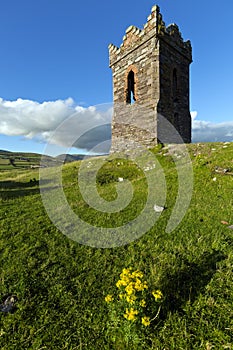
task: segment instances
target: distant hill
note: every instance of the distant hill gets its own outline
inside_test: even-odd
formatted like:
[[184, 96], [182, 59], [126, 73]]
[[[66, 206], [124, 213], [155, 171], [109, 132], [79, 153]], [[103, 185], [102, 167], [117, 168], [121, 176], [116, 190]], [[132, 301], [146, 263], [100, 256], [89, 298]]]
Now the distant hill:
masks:
[[0, 154], [6, 154], [13, 153], [7, 150], [0, 150]]
[[[20, 168], [25, 169], [30, 168], [39, 167], [41, 160], [42, 155], [37, 153], [23, 152], [14, 152], [6, 150], [0, 150], [0, 170], [9, 170], [15, 168]], [[82, 154], [62, 154], [55, 157], [43, 155], [43, 158], [47, 158], [46, 159], [47, 166], [54, 166], [58, 162], [62, 162], [66, 163], [81, 160], [88, 157], [94, 157], [94, 155], [89, 156]]]
[[[26, 169], [30, 168], [34, 166], [39, 166], [41, 159], [41, 155], [36, 153], [24, 152], [13, 152], [6, 150], [0, 150], [0, 170], [6, 170], [17, 169]], [[49, 157], [49, 160], [53, 161], [53, 157]]]
[[62, 154], [55, 157], [57, 158], [55, 159], [63, 161], [65, 158], [65, 162], [71, 162], [84, 159], [85, 155], [73, 154]]
[[0, 150], [0, 157], [1, 155], [5, 155], [9, 154], [12, 157], [36, 157], [41, 158], [41, 155], [36, 153], [26, 152], [14, 152], [6, 150]]

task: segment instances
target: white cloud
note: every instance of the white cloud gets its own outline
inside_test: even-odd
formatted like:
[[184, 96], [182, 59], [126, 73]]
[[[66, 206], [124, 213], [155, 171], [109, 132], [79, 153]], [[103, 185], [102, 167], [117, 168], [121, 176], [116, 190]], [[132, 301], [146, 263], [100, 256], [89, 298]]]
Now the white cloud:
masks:
[[[80, 135], [80, 131], [88, 129], [90, 131], [78, 139], [75, 145], [77, 148], [90, 149], [100, 142], [110, 138], [111, 134], [111, 130], [110, 125], [107, 127], [93, 129], [94, 121], [98, 120], [98, 125], [107, 123], [111, 123], [111, 106], [107, 105], [99, 110], [95, 107], [91, 107], [85, 108], [80, 106], [76, 106], [71, 98], [64, 100], [51, 101], [40, 103], [34, 101], [19, 99], [15, 101], [6, 101], [0, 98], [0, 134], [11, 136], [23, 136], [30, 139], [34, 138], [38, 141], [46, 143], [52, 139], [52, 142], [65, 147], [70, 145], [68, 141], [76, 135]], [[63, 122], [64, 128], [59, 128], [54, 135], [54, 132]], [[76, 118], [68, 118], [74, 116]]]
[[192, 120], [194, 120], [197, 116], [197, 111], [192, 111], [190, 112]]
[[233, 122], [212, 123], [207, 121], [196, 120], [197, 114], [196, 110], [195, 112], [191, 112], [192, 120], [192, 142], [224, 142], [228, 141], [232, 142], [233, 140]]
[[22, 135], [26, 137], [31, 138], [43, 132], [53, 130], [64, 120], [75, 111], [73, 100], [70, 98], [66, 100], [59, 100], [52, 102], [47, 102], [39, 103], [34, 101], [19, 99], [15, 101], [6, 101], [0, 98], [0, 133], [10, 136]]

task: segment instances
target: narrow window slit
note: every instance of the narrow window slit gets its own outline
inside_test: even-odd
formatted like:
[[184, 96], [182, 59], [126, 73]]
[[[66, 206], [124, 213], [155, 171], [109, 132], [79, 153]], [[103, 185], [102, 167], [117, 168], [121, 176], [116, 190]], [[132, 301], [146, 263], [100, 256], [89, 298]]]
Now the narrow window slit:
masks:
[[126, 102], [130, 104], [132, 104], [136, 101], [135, 94], [135, 81], [134, 72], [131, 70], [128, 75], [128, 79], [127, 84], [128, 88], [127, 89], [127, 98]]

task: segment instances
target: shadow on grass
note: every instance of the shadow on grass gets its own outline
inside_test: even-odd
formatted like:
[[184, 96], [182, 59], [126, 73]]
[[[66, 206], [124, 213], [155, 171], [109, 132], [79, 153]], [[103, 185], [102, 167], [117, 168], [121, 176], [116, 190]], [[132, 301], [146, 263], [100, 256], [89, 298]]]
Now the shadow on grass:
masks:
[[0, 191], [0, 198], [4, 199], [3, 200], [16, 198], [24, 196], [27, 196], [39, 194], [40, 192], [39, 188], [34, 188], [36, 189], [29, 188], [31, 189], [26, 189], [18, 190], [20, 189], [8, 190]]
[[[40, 181], [35, 179], [31, 179], [27, 182], [23, 182], [7, 181], [0, 181], [0, 196], [3, 200], [15, 198], [25, 196], [35, 195], [40, 193], [39, 182]], [[51, 183], [51, 181], [47, 180], [43, 180], [43, 185], [48, 185], [46, 184]], [[48, 187], [45, 189], [50, 190], [56, 188], [56, 186], [52, 187]]]
[[22, 182], [10, 181], [0, 181], [0, 190], [1, 188], [4, 189], [6, 188], [9, 189], [28, 188], [34, 187], [39, 185], [39, 181], [35, 179], [31, 179], [27, 182]]
[[167, 271], [161, 280], [161, 287], [164, 293], [166, 299], [163, 307], [162, 307], [160, 316], [164, 321], [167, 317], [168, 313], [174, 313], [176, 312], [183, 313], [183, 308], [188, 301], [193, 303], [200, 293], [203, 292], [206, 286], [210, 281], [214, 275], [217, 269], [216, 264], [227, 257], [222, 252], [216, 251], [208, 252], [202, 255], [198, 262], [189, 262], [185, 257], [177, 256], [176, 271]]

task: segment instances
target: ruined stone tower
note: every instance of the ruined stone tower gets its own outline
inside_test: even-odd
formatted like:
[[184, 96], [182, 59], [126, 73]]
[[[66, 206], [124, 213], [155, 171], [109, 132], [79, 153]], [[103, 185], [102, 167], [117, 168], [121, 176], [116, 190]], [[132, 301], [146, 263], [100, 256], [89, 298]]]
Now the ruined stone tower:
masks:
[[[192, 61], [192, 50], [190, 41], [184, 41], [177, 25], [173, 24], [166, 27], [158, 6], [154, 6], [148, 19], [142, 30], [132, 26], [127, 29], [120, 48], [119, 48], [110, 43], [109, 47], [110, 65], [113, 75], [113, 89], [114, 111], [112, 126], [112, 145], [111, 152], [120, 151], [130, 146], [131, 141], [135, 140], [143, 144], [147, 147], [153, 147], [161, 140], [160, 134], [166, 135], [166, 131], [160, 123], [159, 115], [165, 117], [169, 122], [173, 124], [185, 143], [191, 142], [191, 119], [189, 107], [189, 66]], [[147, 126], [147, 128], [150, 132], [133, 127], [127, 121], [130, 114], [141, 106], [146, 109], [147, 113], [139, 114], [137, 118], [141, 118], [140, 122]], [[168, 136], [167, 143], [173, 142], [172, 137]], [[123, 119], [124, 125], [121, 124]]]

